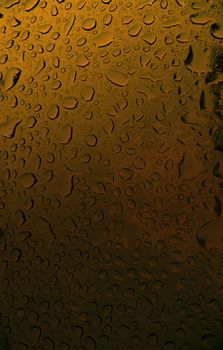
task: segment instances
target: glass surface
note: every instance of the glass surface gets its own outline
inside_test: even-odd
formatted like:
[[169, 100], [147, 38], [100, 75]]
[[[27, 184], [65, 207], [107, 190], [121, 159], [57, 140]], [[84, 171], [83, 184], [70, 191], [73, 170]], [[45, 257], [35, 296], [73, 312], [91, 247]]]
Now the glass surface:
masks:
[[221, 0], [79, 0], [0, 0], [0, 350], [223, 350], [223, 216], [222, 211], [223, 171], [223, 5]]

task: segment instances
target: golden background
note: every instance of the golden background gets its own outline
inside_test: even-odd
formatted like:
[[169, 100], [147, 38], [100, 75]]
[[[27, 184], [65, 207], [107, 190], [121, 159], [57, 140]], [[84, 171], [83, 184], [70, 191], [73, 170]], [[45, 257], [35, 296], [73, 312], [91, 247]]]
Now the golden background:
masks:
[[222, 154], [223, 148], [223, 10], [221, 1], [161, 0], [83, 0], [79, 1], [55, 0], [0, 0], [0, 350], [159, 350], [223, 350], [223, 221], [222, 210], [223, 170]]

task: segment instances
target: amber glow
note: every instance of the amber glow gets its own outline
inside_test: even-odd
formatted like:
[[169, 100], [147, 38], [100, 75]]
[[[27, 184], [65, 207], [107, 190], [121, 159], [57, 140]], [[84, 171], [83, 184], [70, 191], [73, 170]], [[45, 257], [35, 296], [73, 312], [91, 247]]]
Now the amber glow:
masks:
[[222, 156], [223, 146], [223, 13], [221, 1], [161, 0], [84, 0], [78, 1], [56, 0], [0, 0], [0, 349], [23, 350], [196, 350], [201, 349], [222, 350], [223, 296], [223, 221], [222, 210], [223, 168]]

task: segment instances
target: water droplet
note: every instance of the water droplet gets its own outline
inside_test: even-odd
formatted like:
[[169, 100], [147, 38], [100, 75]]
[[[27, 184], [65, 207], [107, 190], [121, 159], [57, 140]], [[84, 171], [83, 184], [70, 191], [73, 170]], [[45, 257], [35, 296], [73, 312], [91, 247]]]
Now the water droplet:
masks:
[[108, 32], [103, 32], [98, 36], [96, 37], [94, 41], [96, 46], [99, 48], [102, 47], [110, 45], [114, 40], [114, 37], [112, 33]]
[[78, 100], [74, 97], [73, 96], [69, 96], [65, 98], [64, 97], [62, 104], [64, 108], [69, 109], [74, 109], [76, 108], [78, 104]]
[[20, 70], [22, 69], [11, 67], [13, 68], [9, 68], [7, 71], [5, 78], [3, 91], [6, 92], [14, 87], [17, 83], [20, 77], [22, 71]]
[[85, 137], [85, 141], [88, 146], [94, 147], [97, 143], [97, 137], [95, 135], [91, 134], [90, 134]]
[[6, 7], [4, 8], [8, 8], [6, 9], [10, 8], [15, 5], [19, 4], [21, 0], [5, 0], [4, 6]]
[[223, 39], [223, 23], [219, 22], [217, 23], [215, 23], [211, 25], [211, 33], [214, 38], [219, 39]]
[[95, 28], [97, 23], [95, 19], [91, 18], [86, 18], [88, 19], [85, 19], [82, 25], [82, 28], [88, 31], [93, 29]]
[[0, 125], [0, 135], [1, 135], [7, 138], [11, 138], [14, 137], [15, 133], [16, 130], [18, 126], [21, 122], [21, 120], [20, 118], [12, 117], [7, 121], [1, 124]]
[[133, 176], [133, 171], [131, 169], [127, 168], [122, 168], [119, 172], [119, 176], [124, 180], [130, 180]]
[[35, 184], [36, 184], [37, 180], [34, 174], [32, 173], [25, 173], [21, 175], [19, 179], [20, 184], [25, 188], [28, 189], [32, 188]]
[[106, 72], [106, 76], [109, 81], [118, 86], [123, 87], [127, 86], [128, 84], [128, 80], [124, 74], [122, 72], [114, 70], [109, 70]]
[[28, 12], [32, 10], [39, 4], [39, 0], [26, 0], [24, 6], [24, 10]]
[[85, 86], [81, 91], [81, 95], [84, 101], [87, 102], [92, 101], [92, 100], [94, 96], [94, 92], [95, 94], [94, 88], [93, 88], [90, 86]]
[[57, 118], [59, 115], [59, 106], [56, 104], [54, 104], [50, 106], [47, 113], [48, 117], [49, 118], [53, 120]]
[[64, 144], [68, 144], [72, 138], [72, 133], [73, 129], [72, 126], [67, 124], [68, 125], [61, 126], [63, 127], [59, 129], [59, 143]]

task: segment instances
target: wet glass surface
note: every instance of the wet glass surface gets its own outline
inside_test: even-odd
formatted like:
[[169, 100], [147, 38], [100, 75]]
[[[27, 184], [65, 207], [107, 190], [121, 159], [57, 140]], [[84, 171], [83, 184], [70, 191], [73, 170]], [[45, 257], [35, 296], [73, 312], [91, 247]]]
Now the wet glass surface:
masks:
[[223, 350], [223, 216], [222, 212], [223, 168], [223, 16], [222, 1], [158, 0], [82, 0], [78, 1], [56, 0], [0, 0], [0, 350], [196, 350], [200, 349]]

